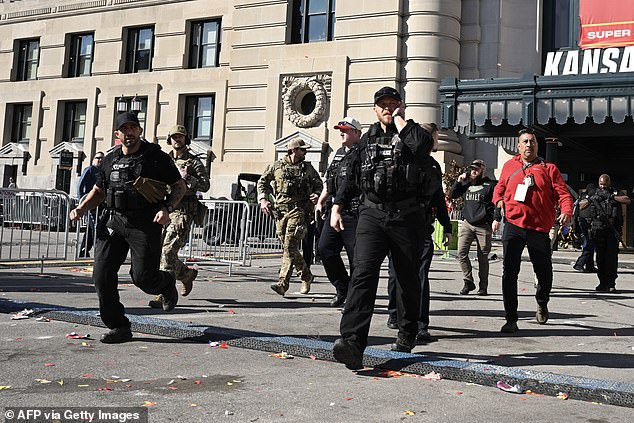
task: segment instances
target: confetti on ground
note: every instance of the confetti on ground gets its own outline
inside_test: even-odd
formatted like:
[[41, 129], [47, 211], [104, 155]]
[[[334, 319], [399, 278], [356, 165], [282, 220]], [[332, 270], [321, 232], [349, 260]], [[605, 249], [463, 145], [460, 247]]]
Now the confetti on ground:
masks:
[[50, 319], [49, 319], [45, 317], [41, 316], [42, 317], [38, 317], [34, 320], [41, 322], [50, 322]]
[[89, 343], [85, 342], [81, 342], [81, 346], [84, 347], [93, 347], [93, 345]]
[[155, 406], [157, 404], [156, 402], [146, 401], [145, 401], [143, 405], [145, 407]]
[[416, 413], [410, 410], [406, 410], [402, 413], [405, 415], [411, 416], [415, 416], [416, 414]]
[[269, 355], [269, 356], [278, 358], [283, 359], [293, 359], [294, 357], [294, 356], [284, 351], [281, 351], [283, 352], [272, 354]]
[[61, 379], [58, 381], [56, 382], [61, 386], [65, 385], [64, 384], [64, 380], [62, 379]]
[[567, 400], [569, 396], [567, 393], [559, 392], [556, 397], [561, 400]]
[[502, 390], [506, 392], [522, 394], [523, 392], [522, 388], [518, 385], [517, 384], [513, 386], [512, 386], [507, 383], [503, 381], [498, 381], [496, 385], [498, 389]]
[[168, 383], [168, 385], [171, 385], [175, 383], [176, 381], [173, 379], [171, 379]]
[[47, 367], [51, 367], [56, 365], [53, 363], [45, 363], [44, 366]]
[[229, 309], [229, 312], [232, 314], [236, 314], [235, 310], [233, 309]]
[[227, 341], [210, 341], [209, 343], [210, 347], [215, 348], [217, 348], [228, 349], [229, 347], [226, 342]]
[[434, 371], [430, 372], [430, 373], [423, 375], [423, 379], [428, 380], [441, 380], [442, 378], [442, 376]]
[[[317, 360], [317, 357], [313, 355], [309, 355], [309, 358], [312, 360]], [[634, 347], [633, 348], [634, 350]]]
[[42, 379], [36, 379], [34, 380], [42, 384], [47, 384], [52, 382], [50, 380]]
[[194, 383], [194, 384], [199, 385], [203, 384], [201, 383], [203, 382], [199, 380], [195, 380]]
[[11, 386], [9, 385], [3, 385], [5, 386], [0, 386], [0, 390], [7, 390], [11, 388]]
[[90, 335], [89, 334], [83, 335], [73, 332], [70, 333], [65, 335], [65, 338], [70, 339], [90, 339]]
[[93, 375], [94, 374], [86, 373], [81, 376], [82, 377], [92, 377]]
[[351, 397], [345, 397], [344, 400], [346, 401], [350, 401], [354, 399]]
[[192, 407], [196, 407], [199, 405], [197, 404], [193, 403], [189, 405]]
[[234, 415], [234, 412], [227, 410], [226, 409], [225, 414], [226, 416], [233, 415]]

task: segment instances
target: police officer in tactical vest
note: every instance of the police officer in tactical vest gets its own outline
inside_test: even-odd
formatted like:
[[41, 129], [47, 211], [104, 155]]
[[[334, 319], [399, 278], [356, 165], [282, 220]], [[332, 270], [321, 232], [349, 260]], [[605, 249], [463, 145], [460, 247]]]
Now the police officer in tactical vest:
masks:
[[618, 259], [618, 248], [621, 235], [623, 221], [621, 208], [621, 204], [629, 205], [632, 201], [626, 194], [611, 187], [611, 181], [609, 175], [603, 174], [599, 177], [598, 188], [593, 195], [589, 197], [589, 204], [592, 210], [592, 219], [589, 230], [596, 252], [596, 264], [599, 283], [595, 290], [599, 292], [607, 292], [616, 293], [615, 282], [617, 277]]
[[175, 307], [178, 297], [174, 276], [168, 272], [159, 270], [161, 254], [161, 236], [163, 225], [169, 222], [169, 212], [181, 199], [186, 189], [185, 183], [170, 157], [156, 145], [141, 139], [142, 129], [135, 114], [126, 112], [117, 116], [115, 136], [120, 142], [105, 158], [94, 187], [78, 207], [70, 212], [70, 220], [78, 220], [89, 210], [93, 209], [105, 199], [107, 208], [97, 227], [97, 235], [93, 278], [99, 301], [100, 317], [110, 331], [101, 337], [101, 343], [121, 343], [132, 339], [130, 324], [119, 298], [117, 274], [129, 251], [131, 255], [130, 275], [133, 283], [148, 294], [163, 295], [163, 310], [170, 311]]
[[360, 139], [362, 127], [358, 120], [352, 117], [346, 117], [333, 127], [341, 132], [342, 147], [337, 150], [333, 159], [326, 172], [326, 189], [322, 192], [315, 208], [320, 212], [321, 216], [327, 223], [322, 230], [319, 241], [319, 252], [327, 277], [336, 290], [336, 294], [329, 304], [333, 307], [339, 307], [344, 303], [347, 295], [350, 277], [341, 257], [341, 251], [345, 246], [351, 274], [353, 269], [354, 248], [359, 200], [358, 194], [353, 196], [352, 200], [344, 203], [341, 213], [344, 224], [344, 230], [337, 232], [330, 225], [330, 209], [332, 205], [332, 198], [337, 192], [341, 175], [340, 168], [344, 157], [356, 148]]
[[348, 369], [355, 370], [362, 368], [362, 360], [374, 308], [381, 264], [390, 252], [397, 278], [396, 296], [399, 332], [397, 340], [392, 344], [392, 350], [408, 352], [415, 346], [420, 308], [421, 288], [419, 276], [420, 258], [418, 248], [423, 239], [431, 196], [440, 186], [441, 182], [429, 155], [434, 143], [432, 135], [412, 120], [405, 120], [405, 106], [398, 91], [390, 87], [384, 87], [374, 94], [374, 110], [378, 119], [363, 136], [356, 154], [349, 155], [341, 167], [346, 176], [338, 190], [331, 214], [331, 226], [338, 231], [346, 229], [341, 212], [347, 199], [351, 198], [359, 187], [361, 191], [354, 259], [354, 269], [340, 325], [341, 338], [335, 341], [333, 353], [336, 360], [345, 364]]

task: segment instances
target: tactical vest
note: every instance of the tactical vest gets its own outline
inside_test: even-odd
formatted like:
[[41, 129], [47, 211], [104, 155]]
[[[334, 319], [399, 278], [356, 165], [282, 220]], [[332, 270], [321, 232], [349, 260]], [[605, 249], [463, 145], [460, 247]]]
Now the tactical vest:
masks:
[[326, 188], [329, 194], [335, 195], [338, 188], [337, 179], [339, 172], [343, 159], [347, 153], [343, 147], [337, 151], [328, 169], [326, 181]]
[[298, 198], [308, 197], [310, 193], [310, 188], [306, 170], [306, 162], [303, 161], [294, 165], [289, 165], [285, 163], [281, 168], [282, 172], [281, 185], [279, 188], [280, 192], [284, 192], [288, 197], [300, 197]]
[[374, 126], [370, 131], [368, 138], [367, 149], [364, 161], [361, 165], [361, 186], [366, 193], [370, 193], [383, 203], [396, 202], [408, 198], [413, 198], [421, 204], [431, 198], [432, 192], [429, 191], [430, 179], [427, 170], [423, 170], [420, 164], [414, 162], [414, 157], [398, 135], [391, 136], [377, 136], [377, 130]]
[[160, 148], [157, 144], [144, 143], [143, 152], [136, 155], [124, 156], [120, 148], [114, 151], [114, 159], [109, 177], [106, 193], [106, 203], [109, 208], [126, 215], [152, 214], [158, 211], [159, 205], [150, 203], [132, 186], [137, 177], [141, 176], [143, 167], [148, 162], [148, 158]]
[[591, 227], [593, 231], [611, 230], [612, 226], [619, 232], [622, 224], [622, 220], [620, 210], [619, 203], [612, 199], [610, 195], [619, 195], [616, 191], [613, 192], [609, 190], [601, 189], [597, 189], [595, 195], [591, 197], [590, 207], [592, 211], [592, 218]]

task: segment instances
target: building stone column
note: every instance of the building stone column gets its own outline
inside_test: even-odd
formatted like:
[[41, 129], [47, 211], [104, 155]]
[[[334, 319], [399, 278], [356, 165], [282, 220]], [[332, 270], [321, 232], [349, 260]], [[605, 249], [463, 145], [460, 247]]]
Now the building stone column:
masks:
[[439, 110], [438, 89], [441, 80], [446, 77], [457, 77], [459, 73], [461, 1], [455, 0], [412, 1], [406, 0], [401, 3], [402, 11], [401, 45], [400, 58], [403, 64], [401, 79], [406, 82], [403, 86], [407, 105], [407, 116], [419, 122], [439, 122]]

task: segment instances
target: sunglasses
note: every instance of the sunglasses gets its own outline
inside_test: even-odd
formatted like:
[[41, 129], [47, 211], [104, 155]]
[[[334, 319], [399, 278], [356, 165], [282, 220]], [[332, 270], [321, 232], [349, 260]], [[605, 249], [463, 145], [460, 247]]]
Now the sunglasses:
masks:
[[102, 156], [97, 156], [95, 157], [94, 158], [94, 159], [98, 160], [102, 160], [105, 158]]

